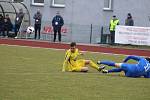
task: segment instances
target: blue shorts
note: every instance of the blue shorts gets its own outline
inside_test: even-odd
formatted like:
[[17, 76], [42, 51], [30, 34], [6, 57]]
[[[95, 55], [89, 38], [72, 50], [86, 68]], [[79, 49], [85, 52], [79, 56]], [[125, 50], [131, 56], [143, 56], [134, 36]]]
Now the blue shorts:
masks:
[[125, 72], [125, 76], [130, 77], [140, 77], [140, 76], [138, 72], [136, 64], [128, 64], [125, 63], [121, 64], [121, 67], [124, 72]]
[[122, 62], [121, 67], [124, 71], [134, 71], [136, 68], [137, 67], [136, 64], [131, 64], [123, 63]]

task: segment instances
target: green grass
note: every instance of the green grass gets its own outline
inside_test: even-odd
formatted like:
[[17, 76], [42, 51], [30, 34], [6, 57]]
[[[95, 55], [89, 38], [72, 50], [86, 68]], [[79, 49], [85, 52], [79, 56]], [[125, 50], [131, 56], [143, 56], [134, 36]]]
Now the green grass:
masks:
[[[0, 45], [0, 100], [150, 100], [150, 79], [140, 78], [131, 78], [121, 77], [116, 74], [108, 75], [102, 74], [91, 68], [88, 73], [76, 73], [64, 72], [66, 73], [61, 72], [62, 64], [64, 56], [64, 51], [53, 50], [49, 49], [35, 48], [26, 47], [8, 46]], [[100, 59], [108, 59], [120, 62], [124, 57], [120, 55], [117, 56], [97, 53], [93, 53], [87, 52], [84, 58], [92, 59], [95, 62]]]

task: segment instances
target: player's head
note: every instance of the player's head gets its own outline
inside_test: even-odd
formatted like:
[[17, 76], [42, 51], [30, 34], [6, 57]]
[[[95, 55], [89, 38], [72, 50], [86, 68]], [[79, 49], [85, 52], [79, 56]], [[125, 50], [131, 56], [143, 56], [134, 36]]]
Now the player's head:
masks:
[[70, 44], [70, 48], [71, 52], [75, 52], [76, 46], [76, 42], [71, 42]]
[[149, 61], [150, 64], [150, 57], [149, 57], [144, 58], [148, 61]]

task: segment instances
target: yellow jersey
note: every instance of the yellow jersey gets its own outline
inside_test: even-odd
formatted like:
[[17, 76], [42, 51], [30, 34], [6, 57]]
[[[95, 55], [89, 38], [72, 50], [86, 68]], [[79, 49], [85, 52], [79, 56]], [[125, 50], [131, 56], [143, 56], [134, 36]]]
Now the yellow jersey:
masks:
[[84, 68], [85, 64], [85, 60], [83, 59], [78, 59], [78, 57], [80, 54], [79, 50], [76, 48], [74, 53], [72, 53], [70, 49], [66, 51], [65, 55], [64, 64], [63, 62], [63, 67], [62, 71], [80, 71], [83, 66]]

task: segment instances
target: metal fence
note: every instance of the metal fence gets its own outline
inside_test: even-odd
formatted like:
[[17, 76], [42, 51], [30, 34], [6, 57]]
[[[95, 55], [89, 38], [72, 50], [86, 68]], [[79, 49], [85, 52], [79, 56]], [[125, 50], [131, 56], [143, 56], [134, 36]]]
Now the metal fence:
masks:
[[[101, 27], [97, 25], [85, 25], [69, 24], [65, 24], [62, 28], [62, 32], [61, 30], [62, 36], [62, 41], [65, 42], [69, 42], [73, 41], [81, 43], [99, 43], [101, 40]], [[41, 40], [45, 40], [52, 41], [53, 39], [53, 33], [52, 26], [49, 24], [50, 25], [46, 24], [44, 25], [42, 25], [41, 34]], [[34, 38], [34, 33], [33, 33], [29, 35], [28, 34], [28, 38]], [[18, 38], [25, 38], [26, 35], [24, 33]]]
[[[109, 39], [108, 37], [109, 31], [107, 26], [103, 27], [104, 26], [90, 24], [88, 25], [72, 24], [65, 24], [62, 28], [62, 42], [70, 42], [74, 41], [78, 43], [86, 43], [90, 44], [89, 43], [93, 44], [100, 43], [108, 43], [108, 39]], [[53, 41], [53, 29], [51, 25], [51, 22], [49, 21], [45, 21], [47, 22], [43, 22], [41, 32], [41, 40], [46, 41], [44, 40], [49, 41]], [[27, 38], [31, 38], [30, 39], [34, 38], [34, 33], [33, 33], [29, 35], [28, 33]], [[27, 36], [23, 34], [19, 36], [21, 37], [19, 38], [24, 38]], [[30, 22], [33, 23], [35, 22]]]

